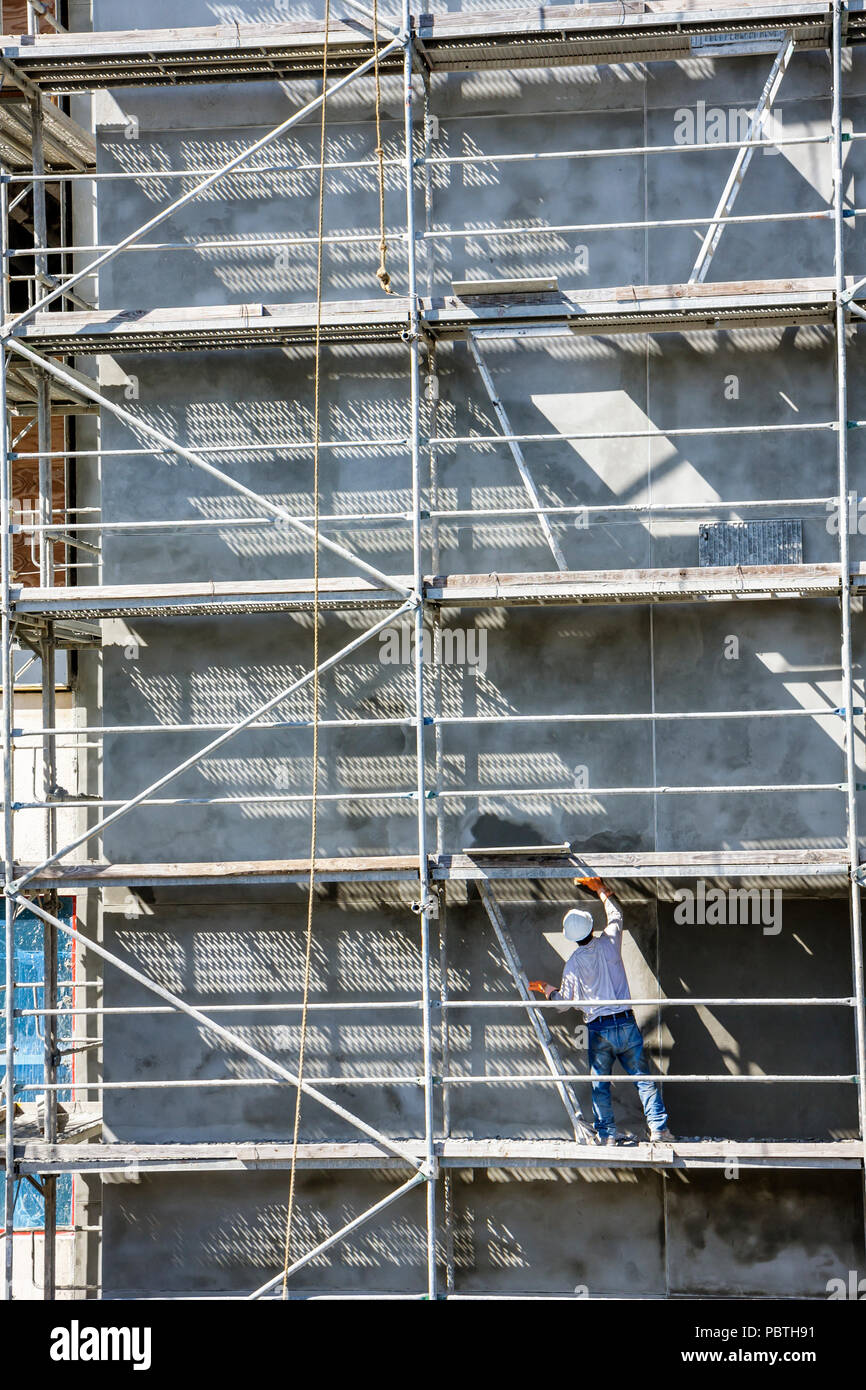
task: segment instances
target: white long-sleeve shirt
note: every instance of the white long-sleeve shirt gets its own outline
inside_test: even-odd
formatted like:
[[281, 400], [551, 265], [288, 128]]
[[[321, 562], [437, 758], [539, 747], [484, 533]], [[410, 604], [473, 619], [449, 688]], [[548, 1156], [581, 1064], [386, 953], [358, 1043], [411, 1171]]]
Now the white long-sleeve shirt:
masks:
[[576, 948], [566, 963], [559, 990], [549, 996], [553, 1000], [581, 1002], [585, 1022], [621, 1011], [613, 1004], [592, 1006], [593, 999], [629, 1001], [631, 996], [622, 959], [622, 936], [623, 916], [621, 908], [612, 896], [608, 895], [603, 899], [607, 922], [603, 934]]

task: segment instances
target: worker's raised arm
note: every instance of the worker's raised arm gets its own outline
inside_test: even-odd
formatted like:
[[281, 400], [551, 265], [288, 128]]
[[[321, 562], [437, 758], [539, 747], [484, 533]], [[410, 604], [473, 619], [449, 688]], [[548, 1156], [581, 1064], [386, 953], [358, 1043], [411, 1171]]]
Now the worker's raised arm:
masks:
[[623, 925], [623, 913], [620, 905], [614, 895], [604, 887], [599, 895], [603, 903], [606, 917], [605, 935], [620, 942]]
[[599, 877], [576, 879], [575, 883], [596, 894], [603, 903], [606, 917], [605, 935], [621, 944], [621, 936], [623, 924], [623, 915], [622, 910], [617, 900]]

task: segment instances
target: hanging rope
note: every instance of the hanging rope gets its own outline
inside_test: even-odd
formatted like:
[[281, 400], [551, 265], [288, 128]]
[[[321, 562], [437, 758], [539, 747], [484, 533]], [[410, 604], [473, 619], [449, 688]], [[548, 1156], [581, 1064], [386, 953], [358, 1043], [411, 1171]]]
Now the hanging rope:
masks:
[[313, 591], [312, 787], [309, 875], [299, 1053], [288, 1200], [285, 1231], [282, 1299], [286, 1300], [288, 1271], [291, 1261], [291, 1243], [294, 1208], [296, 1171], [307, 1031], [313, 920], [315, 896], [315, 866], [317, 847], [319, 712], [319, 505], [320, 383], [323, 257], [324, 192], [326, 140], [326, 106], [328, 63], [330, 0], [325, 0], [319, 174], [315, 349], [314, 368], [313, 442], [314, 577]]
[[377, 143], [375, 151], [378, 163], [379, 223], [380, 236], [379, 249], [380, 261], [376, 276], [383, 291], [387, 294], [392, 294], [391, 279], [386, 265], [387, 253], [387, 246], [385, 230], [385, 187], [384, 154], [381, 132], [381, 97], [379, 57], [378, 0], [373, 0], [375, 101], [376, 137]]

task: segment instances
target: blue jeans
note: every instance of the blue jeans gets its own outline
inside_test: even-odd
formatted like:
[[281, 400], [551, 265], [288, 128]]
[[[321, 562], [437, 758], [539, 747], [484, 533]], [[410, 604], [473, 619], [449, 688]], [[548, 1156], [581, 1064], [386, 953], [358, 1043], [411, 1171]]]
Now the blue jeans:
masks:
[[[649, 1070], [640, 1029], [634, 1020], [621, 1019], [610, 1023], [601, 1018], [588, 1025], [588, 1042], [590, 1069], [592, 1076], [607, 1076], [611, 1074], [614, 1062], [618, 1059], [626, 1073], [633, 1076], [649, 1076]], [[596, 1132], [600, 1139], [616, 1135], [616, 1126], [612, 1107], [610, 1083], [592, 1081], [592, 1103]], [[657, 1084], [650, 1080], [640, 1080], [636, 1083], [650, 1131], [657, 1132], [667, 1128], [668, 1118]]]

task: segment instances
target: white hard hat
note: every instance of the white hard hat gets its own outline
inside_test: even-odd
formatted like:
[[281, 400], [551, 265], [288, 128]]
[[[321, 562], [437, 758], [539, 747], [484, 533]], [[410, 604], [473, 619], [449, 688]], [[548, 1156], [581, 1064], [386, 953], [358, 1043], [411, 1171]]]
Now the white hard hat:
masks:
[[566, 913], [563, 919], [563, 930], [567, 940], [579, 944], [589, 939], [593, 930], [593, 919], [589, 912], [576, 909], [572, 909]]

